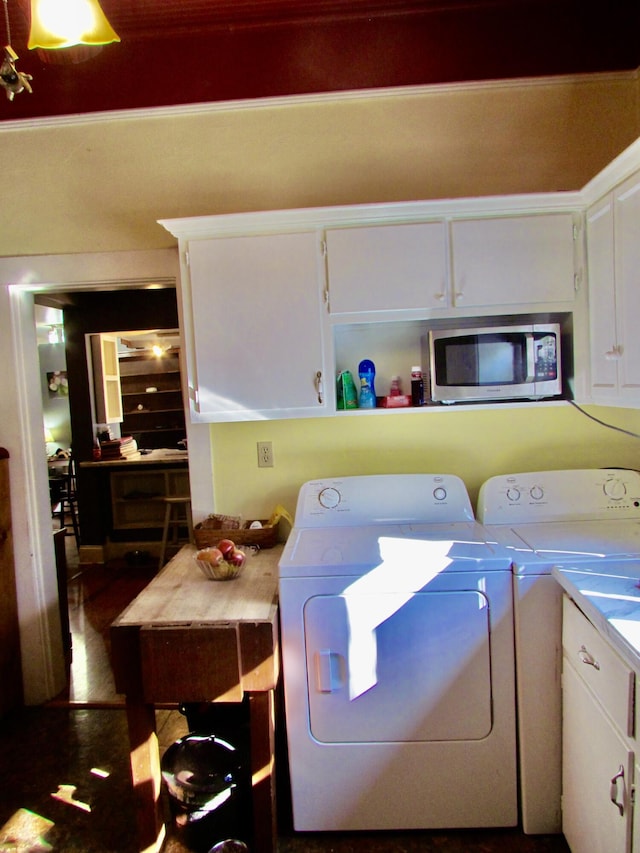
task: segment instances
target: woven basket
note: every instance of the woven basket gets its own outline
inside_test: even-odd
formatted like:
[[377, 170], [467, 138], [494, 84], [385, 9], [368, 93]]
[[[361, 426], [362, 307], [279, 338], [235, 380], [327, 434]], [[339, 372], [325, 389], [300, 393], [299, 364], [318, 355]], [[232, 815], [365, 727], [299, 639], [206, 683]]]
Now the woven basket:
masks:
[[216, 521], [207, 519], [194, 526], [195, 545], [199, 548], [214, 546], [222, 539], [230, 539], [237, 545], [256, 545], [263, 549], [273, 548], [278, 542], [278, 525], [269, 525], [267, 520], [260, 520], [264, 527], [249, 529], [252, 520], [248, 520], [241, 528], [217, 528], [211, 525]]

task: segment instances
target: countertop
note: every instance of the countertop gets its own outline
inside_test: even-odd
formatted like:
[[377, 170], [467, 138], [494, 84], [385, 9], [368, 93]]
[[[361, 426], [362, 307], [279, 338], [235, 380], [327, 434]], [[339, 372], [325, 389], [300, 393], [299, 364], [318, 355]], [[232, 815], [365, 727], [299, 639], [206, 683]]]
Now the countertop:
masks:
[[83, 468], [102, 468], [120, 466], [133, 466], [156, 465], [160, 464], [165, 465], [174, 465], [179, 464], [183, 465], [188, 462], [188, 450], [168, 449], [162, 449], [152, 450], [145, 454], [135, 458], [130, 459], [126, 458], [89, 461], [80, 462], [79, 466]]
[[640, 674], [640, 558], [614, 561], [601, 561], [596, 564], [582, 564], [578, 567], [557, 566], [552, 569], [552, 575], [594, 625], [612, 644], [619, 654]]
[[155, 710], [158, 705], [174, 706], [186, 702], [241, 702], [248, 696], [251, 784], [253, 837], [252, 849], [257, 853], [276, 853], [275, 693], [279, 676], [278, 619], [278, 562], [283, 548], [264, 549], [250, 559], [239, 577], [229, 581], [208, 580], [193, 560], [197, 549], [190, 544], [179, 551], [110, 627], [112, 662], [117, 691], [126, 694], [127, 718], [131, 751], [131, 772], [140, 852], [162, 849], [166, 816], [160, 794], [162, 783]]
[[185, 545], [123, 612], [114, 624], [120, 627], [130, 625], [151, 625], [155, 626], [200, 623], [258, 622], [272, 619], [277, 606], [278, 564], [282, 551], [281, 544], [271, 549], [263, 549], [249, 559], [240, 577], [227, 581], [208, 580], [194, 560], [197, 549], [192, 545]]

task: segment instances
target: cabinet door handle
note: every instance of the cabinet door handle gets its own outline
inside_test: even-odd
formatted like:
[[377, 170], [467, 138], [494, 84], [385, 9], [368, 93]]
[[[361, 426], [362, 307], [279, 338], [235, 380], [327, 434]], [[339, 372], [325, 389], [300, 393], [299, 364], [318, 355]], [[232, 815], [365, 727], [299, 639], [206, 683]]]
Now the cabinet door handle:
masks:
[[315, 377], [315, 386], [317, 395], [318, 403], [321, 404], [323, 403], [323, 389], [322, 372], [318, 370]]
[[612, 803], [618, 808], [620, 816], [624, 815], [624, 804], [618, 801], [618, 780], [622, 780], [624, 784], [624, 769], [621, 764], [618, 771], [611, 780], [610, 785], [610, 798]]
[[578, 653], [581, 661], [586, 665], [592, 666], [594, 669], [599, 670], [600, 668], [599, 662], [588, 651], [584, 645], [582, 645]]
[[611, 350], [605, 352], [605, 359], [609, 361], [614, 361], [620, 359], [622, 355], [622, 347], [619, 345], [614, 345]]
[[434, 294], [434, 299], [438, 301], [443, 301], [445, 297], [445, 296], [444, 292], [439, 292]]

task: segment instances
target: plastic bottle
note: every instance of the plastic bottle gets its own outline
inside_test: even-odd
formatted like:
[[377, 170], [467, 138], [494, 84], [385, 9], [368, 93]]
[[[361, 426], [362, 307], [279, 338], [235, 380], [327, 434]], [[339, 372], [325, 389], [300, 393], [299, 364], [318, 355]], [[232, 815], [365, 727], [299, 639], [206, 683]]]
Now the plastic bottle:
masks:
[[423, 375], [421, 366], [412, 366], [411, 371], [411, 388], [412, 406], [424, 406], [424, 386]]
[[354, 381], [350, 371], [346, 370], [340, 372], [337, 377], [337, 408], [342, 410], [358, 408], [358, 402], [357, 393]]
[[361, 386], [360, 390], [359, 405], [360, 408], [376, 408], [375, 379], [375, 365], [371, 360], [365, 359], [360, 362], [359, 367], [359, 375]]
[[401, 381], [399, 376], [392, 376], [391, 380], [390, 391], [390, 396], [400, 396], [402, 392], [401, 389]]

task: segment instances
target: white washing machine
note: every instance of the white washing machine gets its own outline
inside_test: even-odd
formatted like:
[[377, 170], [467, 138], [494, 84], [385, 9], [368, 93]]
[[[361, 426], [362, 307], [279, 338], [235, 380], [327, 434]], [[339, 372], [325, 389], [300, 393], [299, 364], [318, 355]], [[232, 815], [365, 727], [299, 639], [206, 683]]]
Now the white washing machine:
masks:
[[561, 615], [562, 589], [551, 576], [551, 567], [615, 559], [637, 558], [640, 553], [640, 474], [636, 471], [616, 469], [584, 469], [519, 473], [490, 478], [480, 489], [476, 517], [487, 529], [487, 537], [510, 549], [513, 558], [520, 791], [523, 830], [529, 834], [561, 833]]
[[280, 562], [279, 598], [286, 716], [294, 827], [300, 831], [512, 826], [518, 821], [511, 562], [505, 550], [488, 545], [475, 519], [466, 489], [460, 478], [449, 475], [416, 474], [359, 476], [308, 482], [300, 489], [294, 523]]

